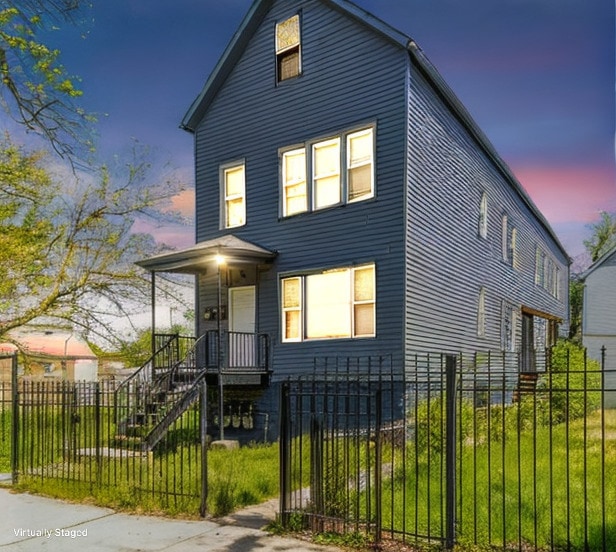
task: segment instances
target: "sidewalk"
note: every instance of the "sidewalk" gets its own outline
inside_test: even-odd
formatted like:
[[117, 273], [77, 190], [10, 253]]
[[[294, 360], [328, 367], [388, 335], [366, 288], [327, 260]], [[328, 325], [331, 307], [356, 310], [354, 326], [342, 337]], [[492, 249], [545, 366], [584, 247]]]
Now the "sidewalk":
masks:
[[340, 552], [337, 548], [320, 546], [292, 538], [273, 536], [260, 529], [273, 513], [276, 503], [272, 501], [243, 511], [223, 519], [218, 523], [204, 520], [192, 521], [118, 513], [110, 509], [65, 502], [27, 494], [12, 493], [9, 488], [0, 488], [0, 551], [26, 552], [43, 550], [47, 552], [125, 552], [129, 551], [210, 552], [244, 552], [249, 551], [270, 552]]

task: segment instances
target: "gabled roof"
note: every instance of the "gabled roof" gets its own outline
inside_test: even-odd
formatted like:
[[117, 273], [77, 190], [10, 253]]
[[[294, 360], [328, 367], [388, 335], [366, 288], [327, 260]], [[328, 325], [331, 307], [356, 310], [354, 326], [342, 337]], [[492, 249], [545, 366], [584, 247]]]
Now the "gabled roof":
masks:
[[609, 250], [602, 256], [598, 259], [581, 275], [581, 279], [584, 280], [597, 269], [604, 265], [607, 261], [612, 259], [616, 259], [616, 246], [615, 246]]
[[[193, 132], [220, 88], [241, 56], [245, 48], [272, 5], [273, 0], [255, 0], [248, 11], [207, 80], [203, 88], [183, 118], [180, 127], [185, 130]], [[346, 0], [320, 0], [326, 4], [350, 16], [360, 23], [367, 26], [382, 36], [403, 48], [406, 48], [411, 39], [386, 23], [350, 2]]]
[[256, 263], [271, 261], [277, 253], [241, 239], [233, 235], [225, 235], [217, 238], [201, 242], [189, 248], [168, 253], [157, 255], [135, 263], [150, 272], [173, 272], [187, 274], [199, 273], [208, 265], [214, 264], [216, 255], [222, 255], [230, 261]]
[[[441, 98], [471, 135], [479, 146], [493, 162], [537, 219], [570, 263], [571, 259], [546, 219], [485, 135], [472, 118], [470, 114], [421, 49], [412, 38], [394, 28], [348, 0], [320, 0], [325, 4], [350, 17], [392, 43], [409, 52], [410, 57]], [[255, 0], [231, 40], [206, 82], [203, 88], [185, 115], [180, 126], [190, 132], [194, 132], [221, 87], [243, 53], [249, 41], [272, 5], [273, 0]]]

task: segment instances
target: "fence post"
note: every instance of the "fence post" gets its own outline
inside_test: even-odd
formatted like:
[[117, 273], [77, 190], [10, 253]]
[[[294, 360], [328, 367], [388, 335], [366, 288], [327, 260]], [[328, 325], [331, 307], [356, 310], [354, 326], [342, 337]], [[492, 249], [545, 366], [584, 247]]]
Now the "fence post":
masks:
[[280, 413], [279, 440], [279, 459], [280, 469], [279, 478], [280, 492], [279, 507], [280, 519], [282, 526], [286, 528], [288, 525], [288, 521], [290, 482], [290, 438], [289, 434], [290, 430], [290, 400], [289, 383], [285, 381], [281, 384], [280, 399], [280, 405], [279, 409]]
[[456, 406], [457, 374], [456, 357], [452, 355], [446, 355], [446, 370], [446, 538], [445, 543], [446, 549], [453, 549], [456, 538], [456, 426]]
[[201, 517], [205, 517], [207, 510], [208, 481], [207, 458], [207, 385], [204, 378], [201, 383], [200, 392], [200, 401], [199, 406], [200, 410], [199, 419], [200, 443], [201, 453], [201, 492], [200, 513]]
[[19, 434], [19, 398], [18, 379], [17, 374], [18, 370], [17, 353], [15, 352], [12, 357], [11, 385], [12, 399], [12, 411], [11, 446], [11, 461], [12, 483], [15, 486], [18, 482]]
[[[379, 388], [376, 393], [375, 402], [376, 413], [375, 432], [375, 515], [376, 519], [375, 534], [375, 542], [380, 543], [382, 539], [382, 472], [382, 443], [381, 439], [382, 425], [382, 389], [379, 380]], [[368, 482], [370, 477], [368, 473]], [[393, 439], [393, 431], [392, 436]]]

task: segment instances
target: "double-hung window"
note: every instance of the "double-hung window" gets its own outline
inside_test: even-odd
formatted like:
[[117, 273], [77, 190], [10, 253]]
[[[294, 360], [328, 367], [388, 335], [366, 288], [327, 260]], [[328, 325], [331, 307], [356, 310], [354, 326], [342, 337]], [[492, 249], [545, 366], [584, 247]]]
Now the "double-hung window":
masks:
[[368, 129], [347, 135], [347, 196], [349, 202], [365, 199], [373, 196], [373, 142], [372, 129]]
[[363, 265], [365, 266], [341, 268], [299, 276], [295, 276], [282, 279], [281, 307], [282, 321], [282, 338], [283, 342], [324, 339], [371, 337], [375, 336], [375, 307], [376, 303], [375, 278], [375, 265]]
[[246, 219], [245, 190], [245, 171], [244, 164], [233, 165], [222, 168], [222, 182], [223, 202], [222, 211], [224, 222], [223, 228], [231, 228], [245, 225]]
[[279, 82], [299, 76], [301, 73], [301, 47], [300, 18], [298, 14], [276, 24], [276, 62], [277, 82]]
[[479, 215], [478, 232], [480, 237], [487, 238], [488, 224], [488, 201], [487, 194], [484, 192], [481, 197]]
[[373, 128], [366, 128], [361, 130], [345, 133], [322, 140], [307, 142], [305, 146], [283, 151], [281, 155], [281, 212], [284, 217], [312, 210], [318, 210], [342, 204], [360, 201], [374, 197], [374, 135]]
[[341, 198], [340, 183], [340, 138], [333, 139], [314, 144], [312, 149], [313, 169], [313, 184], [314, 208], [319, 209], [340, 203]]
[[282, 158], [283, 204], [283, 215], [287, 216], [306, 211], [308, 206], [307, 200], [306, 171], [306, 156], [304, 147], [293, 151], [284, 152]]

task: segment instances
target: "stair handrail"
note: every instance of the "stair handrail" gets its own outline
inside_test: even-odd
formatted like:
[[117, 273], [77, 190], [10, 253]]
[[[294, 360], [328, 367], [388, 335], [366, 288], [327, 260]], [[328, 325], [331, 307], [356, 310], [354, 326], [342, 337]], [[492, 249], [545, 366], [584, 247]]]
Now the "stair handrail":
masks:
[[142, 377], [142, 372], [146, 372], [147, 368], [153, 368], [155, 359], [162, 351], [171, 346], [173, 342], [178, 340], [180, 336], [177, 334], [165, 334], [168, 339], [150, 356], [146, 362], [128, 377], [121, 382], [116, 389], [117, 393], [124, 387], [129, 386], [132, 381], [137, 379], [141, 379], [144, 381], [153, 381], [153, 373]]
[[143, 448], [147, 451], [151, 451], [165, 435], [172, 423], [178, 419], [194, 402], [199, 397], [202, 382], [206, 375], [206, 371], [202, 370], [198, 375], [191, 385], [173, 405], [169, 411], [165, 415], [149, 432], [144, 439]]

